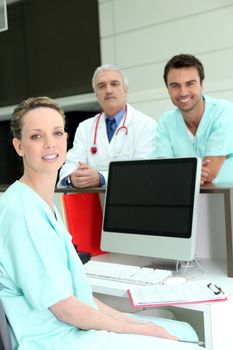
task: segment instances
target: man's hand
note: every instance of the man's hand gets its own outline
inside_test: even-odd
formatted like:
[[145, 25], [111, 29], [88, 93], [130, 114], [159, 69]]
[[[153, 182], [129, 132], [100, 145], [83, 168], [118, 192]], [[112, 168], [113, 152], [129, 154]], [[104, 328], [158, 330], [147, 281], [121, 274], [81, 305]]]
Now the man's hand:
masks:
[[207, 159], [202, 162], [201, 178], [201, 185], [202, 185], [208, 181], [208, 179], [210, 171], [210, 161], [211, 160]]
[[217, 176], [226, 158], [225, 156], [206, 156], [203, 161], [202, 164], [201, 183], [202, 186], [204, 183], [208, 183], [213, 182], [213, 181]]
[[100, 178], [99, 174], [95, 169], [91, 168], [88, 164], [79, 162], [79, 166], [71, 175], [71, 182], [74, 187], [80, 188], [84, 188], [99, 187], [100, 185]]

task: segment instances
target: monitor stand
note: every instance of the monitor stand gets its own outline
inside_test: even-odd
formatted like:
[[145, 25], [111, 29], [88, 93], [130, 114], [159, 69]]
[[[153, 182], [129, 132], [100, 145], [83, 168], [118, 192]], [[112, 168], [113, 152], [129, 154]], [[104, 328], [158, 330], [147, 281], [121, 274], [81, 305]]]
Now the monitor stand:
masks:
[[195, 272], [204, 273], [203, 267], [202, 266], [197, 257], [195, 256], [193, 260], [191, 261], [183, 261], [180, 263], [180, 267], [178, 271], [179, 273], [183, 274], [187, 274], [191, 273], [191, 274]]
[[194, 271], [203, 273], [204, 272], [202, 267], [200, 263], [197, 258], [196, 256], [192, 261], [188, 261], [160, 259], [153, 260], [151, 264], [146, 264], [145, 267], [150, 267], [155, 269], [170, 270], [180, 275], [185, 275], [191, 273], [191, 275]]
[[179, 271], [180, 265], [181, 267], [181, 262], [177, 260], [158, 259], [154, 260], [154, 258], [152, 262], [153, 263], [147, 264], [143, 267], [147, 267], [157, 269], [168, 270], [175, 271]]

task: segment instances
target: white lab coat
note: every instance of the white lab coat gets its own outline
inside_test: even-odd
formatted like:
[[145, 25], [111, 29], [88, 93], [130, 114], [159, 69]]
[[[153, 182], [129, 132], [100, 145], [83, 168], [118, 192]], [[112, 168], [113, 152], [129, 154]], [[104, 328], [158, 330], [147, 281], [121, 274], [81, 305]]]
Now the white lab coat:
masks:
[[[93, 155], [90, 150], [93, 145], [96, 123], [98, 115], [92, 118], [90, 118], [80, 123], [76, 131], [72, 148], [68, 151], [65, 164], [61, 168], [58, 187], [62, 187], [61, 183], [61, 179], [72, 173], [78, 166], [80, 161], [88, 164], [99, 172], [102, 173], [106, 181], [110, 161], [128, 160], [137, 159], [143, 159], [152, 158], [153, 153], [155, 150], [155, 132], [157, 125], [156, 121], [137, 110], [128, 104], [127, 107], [127, 115], [125, 125], [128, 129], [128, 133], [127, 136], [123, 128], [117, 133], [114, 134], [110, 143], [108, 139], [104, 115], [101, 116], [98, 127], [96, 142], [97, 152]], [[118, 128], [123, 124], [123, 118]]]

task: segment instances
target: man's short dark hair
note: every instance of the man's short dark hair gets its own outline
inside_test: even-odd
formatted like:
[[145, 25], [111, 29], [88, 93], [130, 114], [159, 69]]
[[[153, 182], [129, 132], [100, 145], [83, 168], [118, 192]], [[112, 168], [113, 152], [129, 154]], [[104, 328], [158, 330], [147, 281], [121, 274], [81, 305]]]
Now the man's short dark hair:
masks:
[[163, 77], [166, 85], [167, 87], [167, 76], [170, 70], [174, 68], [176, 69], [193, 67], [197, 68], [201, 84], [204, 79], [204, 69], [202, 64], [195, 56], [188, 54], [180, 54], [171, 58], [167, 63], [164, 69], [164, 73]]

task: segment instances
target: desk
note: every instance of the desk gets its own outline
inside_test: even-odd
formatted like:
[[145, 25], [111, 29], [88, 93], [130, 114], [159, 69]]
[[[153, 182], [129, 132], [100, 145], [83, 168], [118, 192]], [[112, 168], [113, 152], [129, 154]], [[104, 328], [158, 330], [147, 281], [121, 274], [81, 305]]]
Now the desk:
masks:
[[[228, 297], [228, 301], [220, 302], [174, 306], [170, 308], [177, 318], [191, 323], [198, 332], [200, 339], [205, 341], [205, 350], [232, 350], [233, 348], [232, 326], [233, 318], [233, 279], [225, 276], [225, 267], [223, 261], [202, 260], [201, 262], [204, 270], [204, 274], [199, 275], [198, 278], [210, 280], [220, 285]], [[89, 278], [93, 288], [93, 292], [105, 302], [107, 297], [109, 296], [113, 298], [116, 308], [116, 299], [122, 311], [121, 303], [125, 306], [127, 300], [127, 290], [130, 285], [114, 281], [109, 281], [93, 278]], [[141, 265], [144, 263], [148, 263], [150, 258], [146, 258], [131, 256], [116, 254], [108, 254], [92, 258], [94, 260], [108, 261], [116, 263], [123, 263], [135, 265]], [[194, 272], [193, 278], [195, 278], [195, 274]]]
[[[227, 266], [227, 274], [229, 277], [233, 277], [233, 185], [219, 185], [217, 186], [213, 184], [208, 184], [200, 187], [200, 194], [222, 194], [224, 198], [224, 212], [225, 220], [226, 244]], [[103, 196], [105, 192], [105, 188], [90, 188], [86, 189], [66, 188], [58, 189], [58, 187], [55, 191], [55, 201], [57, 205], [61, 212], [64, 219], [65, 220], [63, 209], [61, 205], [60, 197], [64, 194], [83, 193], [98, 193]], [[4, 192], [8, 185], [0, 185], [0, 192]]]
[[80, 193], [105, 193], [105, 188], [96, 187], [94, 188], [86, 188], [82, 189], [78, 188], [57, 188], [55, 189], [55, 193], [69, 194]]
[[[201, 187], [200, 192], [202, 194], [222, 194], [224, 198], [224, 212], [225, 220], [224, 218], [226, 236], [226, 240], [227, 244], [226, 243], [227, 266], [227, 274], [229, 277], [233, 277], [233, 185], [226, 186], [226, 185], [221, 186], [221, 185], [208, 184]], [[106, 189], [102, 188], [80, 189], [68, 189], [56, 189], [56, 195], [61, 196], [62, 194], [83, 193], [89, 193], [87, 192], [98, 193], [104, 195]]]
[[202, 185], [200, 193], [215, 194], [223, 194], [224, 198], [224, 204], [225, 226], [226, 238], [227, 268], [227, 272], [229, 277], [233, 277], [233, 189], [232, 185], [226, 186], [218, 186], [211, 184], [203, 186]]

